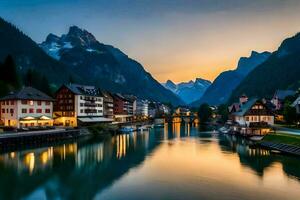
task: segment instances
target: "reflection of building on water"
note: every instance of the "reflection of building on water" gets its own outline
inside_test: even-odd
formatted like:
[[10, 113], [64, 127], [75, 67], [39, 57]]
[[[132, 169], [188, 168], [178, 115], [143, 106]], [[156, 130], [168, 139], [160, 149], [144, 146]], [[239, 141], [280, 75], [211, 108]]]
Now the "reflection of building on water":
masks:
[[172, 123], [172, 129], [173, 137], [179, 138], [181, 137], [190, 136], [190, 125], [191, 124], [187, 123], [181, 122], [183, 123]]
[[97, 144], [93, 144], [86, 147], [80, 148], [78, 149], [76, 157], [76, 166], [79, 167], [87, 166], [87, 164], [97, 163], [101, 163], [103, 161], [104, 157], [104, 144], [102, 143], [95, 143]]
[[[117, 150], [116, 157], [119, 159], [123, 157], [125, 157], [126, 153], [126, 150], [129, 144], [129, 135], [127, 134], [125, 135], [120, 135], [116, 136], [116, 142]], [[135, 142], [135, 139], [134, 140]]]

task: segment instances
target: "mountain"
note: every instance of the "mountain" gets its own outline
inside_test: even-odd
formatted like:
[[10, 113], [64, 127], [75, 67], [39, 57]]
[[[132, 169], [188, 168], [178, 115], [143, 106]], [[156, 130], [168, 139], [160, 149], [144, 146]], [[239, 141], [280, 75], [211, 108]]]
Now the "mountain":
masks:
[[11, 55], [16, 63], [17, 67], [17, 71], [22, 74], [25, 74], [29, 68], [37, 69], [42, 75], [47, 75], [47, 77], [52, 83], [60, 84], [64, 82], [64, 80], [68, 80], [68, 77], [71, 75], [80, 80], [79, 76], [77, 76], [70, 71], [67, 66], [50, 57], [31, 39], [19, 30], [13, 25], [0, 18], [0, 60], [2, 61], [9, 55]]
[[199, 78], [198, 78], [194, 81], [184, 82], [177, 84], [174, 83], [170, 80], [169, 79], [166, 83], [162, 83], [162, 85], [166, 88], [171, 91], [179, 97], [187, 104], [188, 104], [198, 99], [203, 95], [206, 90], [211, 84], [211, 82], [210, 81]]
[[200, 99], [192, 103], [191, 106], [196, 107], [203, 103], [207, 103], [211, 105], [219, 105], [227, 102], [230, 97], [232, 92], [250, 72], [254, 69], [260, 64], [267, 60], [272, 53], [266, 52], [259, 53], [257, 52], [253, 51], [249, 57], [241, 57], [239, 60], [238, 65], [236, 69], [223, 72], [217, 77], [211, 85], [206, 91]]
[[294, 36], [283, 41], [278, 50], [273, 53], [267, 60], [258, 66], [245, 77], [245, 78], [233, 92], [230, 101], [235, 100], [240, 94], [244, 93], [251, 97], [271, 97], [277, 89], [295, 89], [299, 88], [300, 84], [300, 76], [299, 78], [300, 70], [300, 32]]
[[80, 75], [83, 80], [85, 80], [85, 84], [92, 84], [111, 91], [132, 94], [142, 98], [164, 102], [170, 102], [177, 105], [183, 103], [177, 96], [163, 87], [152, 77], [150, 73], [146, 72], [142, 65], [136, 61], [130, 58], [120, 50], [112, 46], [101, 43], [90, 33], [88, 31], [81, 29], [76, 26], [70, 26], [68, 33], [61, 36], [57, 36], [53, 34], [49, 34], [44, 42], [39, 45], [45, 52], [53, 58], [66, 65], [76, 74]]

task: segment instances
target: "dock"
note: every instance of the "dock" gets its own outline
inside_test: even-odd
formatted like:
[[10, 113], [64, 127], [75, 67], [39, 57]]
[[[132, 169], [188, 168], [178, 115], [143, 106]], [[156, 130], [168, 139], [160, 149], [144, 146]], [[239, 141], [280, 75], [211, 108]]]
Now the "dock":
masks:
[[9, 133], [4, 133], [0, 134], [0, 148], [2, 149], [20, 146], [25, 145], [37, 145], [43, 143], [54, 142], [63, 140], [68, 139], [76, 138], [80, 136], [80, 130], [78, 129], [50, 129], [52, 130], [34, 131], [23, 132]]
[[291, 145], [283, 144], [279, 143], [267, 142], [261, 142], [260, 145], [261, 146], [265, 148], [266, 148], [279, 151], [284, 153], [291, 154], [295, 155], [300, 156], [300, 147]]

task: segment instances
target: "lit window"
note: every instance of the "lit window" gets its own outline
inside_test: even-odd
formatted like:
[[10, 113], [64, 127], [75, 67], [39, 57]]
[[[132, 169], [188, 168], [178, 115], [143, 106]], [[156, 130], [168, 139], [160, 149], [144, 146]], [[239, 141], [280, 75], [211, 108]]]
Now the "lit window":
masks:
[[34, 104], [34, 103], [31, 99], [29, 102], [29, 105], [33, 106]]

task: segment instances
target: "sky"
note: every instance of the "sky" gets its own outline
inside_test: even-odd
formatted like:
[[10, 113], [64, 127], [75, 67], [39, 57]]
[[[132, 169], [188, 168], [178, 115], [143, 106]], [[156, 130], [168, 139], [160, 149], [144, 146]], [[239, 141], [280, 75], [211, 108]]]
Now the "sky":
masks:
[[39, 43], [43, 41], [49, 33], [60, 35], [68, 31], [69, 26], [76, 25], [91, 32], [100, 42], [113, 45], [141, 63], [158, 81], [163, 82], [169, 79], [175, 82], [188, 81], [199, 77], [213, 81], [220, 72], [236, 68], [238, 59], [243, 56], [249, 56], [252, 50], [259, 51], [275, 51], [284, 39], [293, 35], [300, 31], [300, 0], [294, 0], [87, 0], [0, 0], [0, 16], [14, 24], [35, 41]]

